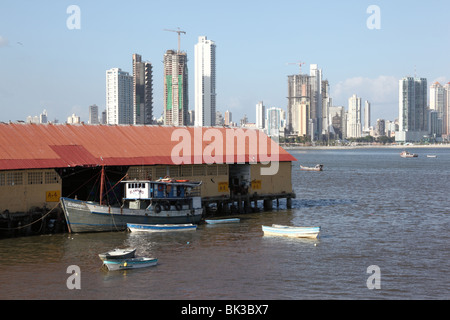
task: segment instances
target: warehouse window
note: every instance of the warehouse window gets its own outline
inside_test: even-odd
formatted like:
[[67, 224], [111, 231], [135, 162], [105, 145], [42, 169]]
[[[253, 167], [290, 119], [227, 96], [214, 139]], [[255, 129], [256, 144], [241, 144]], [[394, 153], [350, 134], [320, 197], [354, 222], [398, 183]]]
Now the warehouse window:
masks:
[[23, 176], [22, 172], [8, 172], [6, 178], [6, 184], [11, 186], [18, 185], [22, 185], [23, 183]]
[[41, 172], [28, 172], [28, 184], [35, 184], [33, 185], [39, 184], [43, 184], [43, 173]]
[[59, 183], [59, 178], [58, 174], [54, 171], [50, 172], [45, 172], [45, 184], [52, 184]]
[[5, 173], [0, 173], [0, 186], [4, 186], [5, 184]]

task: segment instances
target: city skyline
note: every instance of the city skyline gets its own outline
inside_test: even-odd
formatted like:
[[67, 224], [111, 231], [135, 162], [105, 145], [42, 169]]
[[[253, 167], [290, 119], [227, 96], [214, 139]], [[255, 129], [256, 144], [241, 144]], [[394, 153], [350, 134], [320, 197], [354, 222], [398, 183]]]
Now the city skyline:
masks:
[[[74, 112], [87, 122], [89, 106], [95, 104], [103, 111], [105, 107], [104, 71], [117, 67], [131, 74], [130, 55], [137, 52], [153, 64], [154, 100], [154, 116], [158, 119], [163, 111], [163, 66], [161, 62], [164, 52], [177, 46], [176, 34], [164, 32], [164, 28], [180, 27], [187, 32], [181, 38], [181, 49], [189, 54], [188, 69], [194, 70], [194, 46], [199, 36], [204, 35], [214, 40], [220, 47], [217, 58], [217, 111], [231, 110], [237, 120], [248, 114], [250, 123], [255, 121], [254, 112], [247, 112], [259, 101], [264, 101], [266, 108], [287, 108], [286, 76], [298, 73], [298, 67], [288, 63], [303, 61], [307, 65], [318, 64], [329, 84], [333, 106], [346, 106], [348, 98], [355, 94], [371, 103], [372, 119], [383, 118], [393, 120], [398, 117], [398, 79], [416, 74], [428, 79], [429, 84], [439, 81], [443, 85], [449, 81], [448, 72], [450, 65], [445, 53], [449, 51], [448, 37], [449, 25], [445, 12], [449, 12], [450, 4], [437, 1], [406, 6], [406, 1], [391, 2], [377, 1], [381, 11], [381, 29], [367, 28], [369, 2], [351, 1], [344, 3], [328, 2], [324, 4], [281, 2], [274, 3], [256, 2], [239, 2], [240, 11], [233, 9], [238, 2], [219, 3], [176, 1], [173, 21], [165, 21], [162, 14], [167, 7], [161, 3], [134, 1], [130, 3], [118, 3], [78, 1], [81, 25], [79, 29], [69, 29], [66, 24], [71, 15], [67, 10], [71, 3], [64, 2], [47, 5], [19, 1], [0, 4], [0, 105], [8, 113], [2, 113], [0, 121], [25, 120], [26, 116], [39, 114], [46, 108], [50, 121], [56, 118], [61, 122]], [[256, 14], [259, 21], [271, 21], [254, 29], [244, 25]], [[315, 26], [307, 32], [293, 22], [298, 15], [305, 24]], [[194, 86], [190, 85], [190, 110], [194, 109]], [[151, 23], [139, 23], [147, 12], [152, 12]], [[193, 84], [194, 73], [190, 72], [188, 81]], [[221, 14], [204, 15], [212, 10]], [[136, 13], [135, 6], [144, 7]], [[113, 22], [120, 19], [124, 23], [118, 24]], [[108, 44], [116, 42], [115, 48]]]

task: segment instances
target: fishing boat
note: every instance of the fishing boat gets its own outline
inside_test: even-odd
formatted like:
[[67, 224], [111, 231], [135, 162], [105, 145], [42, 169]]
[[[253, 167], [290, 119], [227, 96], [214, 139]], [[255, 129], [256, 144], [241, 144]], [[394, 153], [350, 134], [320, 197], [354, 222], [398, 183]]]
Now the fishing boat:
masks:
[[137, 257], [139, 258], [121, 259], [117, 259], [105, 260], [103, 261], [103, 265], [110, 271], [122, 270], [129, 269], [134, 269], [147, 267], [154, 266], [157, 264], [158, 260], [157, 258]]
[[135, 256], [136, 249], [135, 248], [131, 248], [121, 249], [117, 248], [110, 251], [100, 254], [99, 253], [99, 258], [102, 260], [121, 259], [134, 258]]
[[195, 231], [197, 227], [195, 224], [135, 224], [127, 223], [127, 225], [128, 229], [132, 232], [161, 232], [182, 231]]
[[304, 171], [323, 171], [323, 164], [317, 164], [316, 166], [312, 167], [307, 167], [300, 165], [300, 169]]
[[301, 238], [317, 238], [320, 232], [321, 227], [305, 227], [289, 226], [273, 224], [272, 226], [262, 226], [262, 230], [264, 233], [264, 235], [270, 235], [290, 237]]
[[200, 186], [202, 182], [179, 181], [166, 177], [155, 181], [145, 180], [118, 181], [124, 185], [124, 196], [121, 204], [113, 206], [102, 203], [103, 192], [104, 168], [102, 167], [101, 175], [100, 196], [100, 202], [86, 201], [64, 197], [59, 198], [65, 216], [69, 232], [76, 233], [88, 232], [125, 231], [128, 223], [141, 224], [174, 224], [197, 223], [201, 220], [203, 211], [201, 197], [191, 196], [191, 190]]
[[418, 154], [411, 153], [407, 151], [404, 151], [399, 155], [403, 158], [413, 158], [418, 157]]
[[205, 222], [208, 224], [221, 224], [232, 223], [236, 223], [240, 222], [240, 219], [238, 218], [230, 218], [226, 219], [205, 219]]

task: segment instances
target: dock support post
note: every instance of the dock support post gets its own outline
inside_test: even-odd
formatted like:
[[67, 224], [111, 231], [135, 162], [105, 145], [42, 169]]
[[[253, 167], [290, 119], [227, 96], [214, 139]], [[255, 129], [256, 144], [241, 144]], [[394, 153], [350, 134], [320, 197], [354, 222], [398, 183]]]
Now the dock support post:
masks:
[[292, 198], [288, 197], [286, 201], [286, 205], [288, 209], [291, 209], [292, 207]]

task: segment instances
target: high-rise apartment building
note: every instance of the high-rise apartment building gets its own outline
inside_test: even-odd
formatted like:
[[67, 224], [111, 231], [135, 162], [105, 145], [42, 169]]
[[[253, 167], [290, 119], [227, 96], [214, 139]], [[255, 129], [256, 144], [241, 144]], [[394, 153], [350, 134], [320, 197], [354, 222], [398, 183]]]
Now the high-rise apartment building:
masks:
[[265, 120], [266, 116], [265, 107], [263, 103], [263, 101], [259, 101], [256, 105], [256, 118], [255, 125], [257, 129], [265, 129]]
[[273, 138], [274, 137], [278, 137], [280, 134], [280, 130], [284, 129], [285, 124], [284, 113], [283, 115], [284, 111], [280, 108], [272, 107], [267, 109], [266, 116], [266, 129], [267, 135]]
[[216, 117], [216, 47], [215, 42], [208, 40], [206, 36], [199, 36], [198, 42], [195, 46], [195, 126], [214, 126]]
[[349, 98], [348, 103], [347, 126], [347, 138], [357, 138], [361, 137], [361, 99], [355, 94]]
[[322, 70], [318, 68], [318, 64], [310, 64], [310, 76], [311, 78], [310, 83], [311, 83], [310, 118], [314, 125], [314, 132], [310, 132], [310, 136], [318, 138], [322, 132], [323, 128], [323, 124], [322, 113], [323, 113], [322, 106]]
[[403, 77], [399, 82], [399, 130], [396, 134], [396, 141], [409, 141], [411, 142], [420, 141], [424, 135], [428, 134], [427, 113], [427, 79], [423, 78]]
[[444, 85], [444, 101], [443, 122], [443, 135], [445, 139], [449, 140], [450, 136], [450, 82], [448, 82], [448, 83]]
[[120, 68], [113, 68], [106, 71], [106, 106], [107, 124], [133, 124], [133, 77], [127, 72], [122, 71]]
[[288, 90], [287, 121], [287, 130], [289, 134], [296, 135], [310, 135], [309, 129], [308, 121], [310, 118], [311, 87], [310, 76], [303, 74], [293, 75], [288, 76]]
[[364, 124], [363, 131], [365, 132], [369, 132], [370, 128], [371, 118], [371, 106], [370, 102], [366, 100], [365, 102], [364, 113]]
[[232, 112], [228, 110], [225, 112], [224, 121], [224, 125], [229, 126], [231, 125], [232, 121]]
[[173, 50], [167, 50], [164, 56], [164, 116], [164, 125], [183, 126], [187, 125], [189, 119], [188, 114], [188, 108], [189, 104], [188, 95], [188, 79], [187, 56], [186, 52], [177, 52]]
[[91, 124], [99, 124], [98, 106], [95, 104], [90, 106], [89, 107], [89, 118], [88, 123]]
[[133, 124], [153, 124], [153, 91], [152, 68], [152, 63], [143, 61], [141, 55], [137, 54], [132, 54], [133, 74]]

